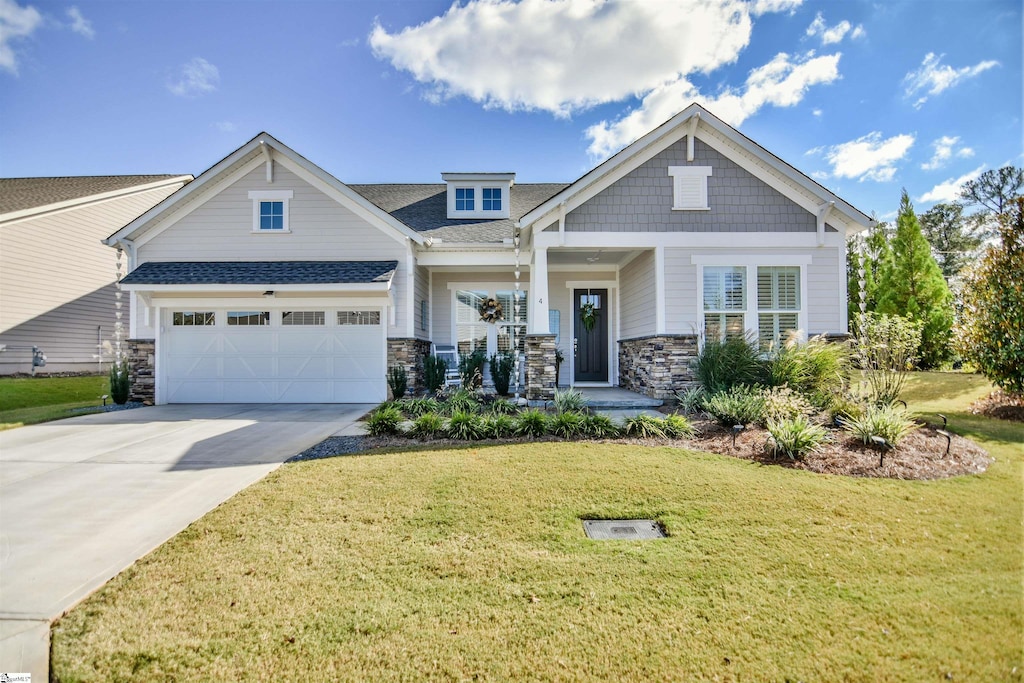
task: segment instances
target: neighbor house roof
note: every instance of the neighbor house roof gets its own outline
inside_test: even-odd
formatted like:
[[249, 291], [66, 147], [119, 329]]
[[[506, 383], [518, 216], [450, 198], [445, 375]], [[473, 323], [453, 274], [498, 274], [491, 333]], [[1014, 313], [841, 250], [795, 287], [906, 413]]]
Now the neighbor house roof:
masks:
[[52, 177], [6, 178], [0, 179], [0, 215], [71, 201], [182, 177], [172, 174], [152, 175], [82, 176], [70, 177]]
[[290, 261], [256, 262], [147, 262], [142, 264], [123, 279], [122, 285], [177, 285], [210, 284], [282, 285], [297, 284], [361, 284], [389, 282], [397, 267], [397, 260], [384, 261]]
[[451, 219], [447, 217], [447, 186], [443, 184], [349, 184], [351, 189], [425, 237], [443, 242], [469, 243], [488, 242], [499, 242], [513, 236], [513, 228], [515, 221], [532, 209], [568, 186], [564, 183], [539, 183], [535, 184], [515, 184], [511, 189], [510, 217], [505, 219]]

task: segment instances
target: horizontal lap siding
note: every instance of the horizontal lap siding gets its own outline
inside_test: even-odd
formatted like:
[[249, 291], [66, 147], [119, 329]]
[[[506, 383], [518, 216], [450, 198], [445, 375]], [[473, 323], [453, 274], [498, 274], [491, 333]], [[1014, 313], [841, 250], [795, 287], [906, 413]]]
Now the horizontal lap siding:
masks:
[[700, 317], [697, 310], [698, 293], [697, 288], [697, 267], [691, 263], [692, 250], [673, 248], [665, 248], [665, 255], [666, 332], [678, 334], [692, 334], [700, 330]]
[[[100, 242], [180, 187], [173, 185], [19, 222], [0, 227], [0, 343], [14, 346], [35, 345], [43, 348], [51, 363], [93, 363], [97, 348], [96, 333], [99, 326], [102, 341], [113, 337], [115, 318], [114, 282], [116, 278], [116, 251]], [[128, 330], [128, 300], [125, 296], [122, 321]]]
[[[267, 183], [265, 166], [261, 164], [231, 185], [225, 188], [138, 249], [140, 262], [157, 261], [398, 260], [398, 265], [392, 287], [397, 314], [395, 326], [389, 326], [388, 337], [406, 337], [408, 276], [406, 264], [407, 251], [403, 245], [300, 178], [281, 163], [274, 164], [274, 183]], [[253, 202], [248, 195], [251, 190], [268, 191], [293, 190], [293, 196], [289, 203], [289, 234], [253, 233]]]
[[429, 273], [427, 269], [416, 265], [414, 279], [415, 286], [414, 293], [414, 334], [416, 338], [429, 339], [429, 329], [424, 329], [429, 327], [430, 312], [427, 313], [427, 320], [424, 320], [422, 314], [423, 308], [420, 302], [428, 302], [429, 307]]
[[840, 257], [840, 251], [836, 249], [821, 249], [812, 251], [813, 258], [811, 265], [807, 267], [808, 319], [808, 332], [812, 334], [828, 332], [846, 332], [841, 326], [840, 317], [841, 311], [846, 305], [845, 301], [840, 302], [840, 278], [845, 276], [845, 264]]
[[[628, 232], [815, 232], [817, 218], [698, 138], [695, 142], [694, 162], [686, 162], [686, 138], [670, 146], [567, 215], [566, 231]], [[672, 211], [673, 193], [672, 179], [668, 174], [668, 166], [711, 166], [712, 174], [708, 179], [709, 211]]]
[[653, 251], [645, 251], [622, 268], [619, 275], [620, 293], [620, 338], [626, 338], [655, 334], [655, 260]]

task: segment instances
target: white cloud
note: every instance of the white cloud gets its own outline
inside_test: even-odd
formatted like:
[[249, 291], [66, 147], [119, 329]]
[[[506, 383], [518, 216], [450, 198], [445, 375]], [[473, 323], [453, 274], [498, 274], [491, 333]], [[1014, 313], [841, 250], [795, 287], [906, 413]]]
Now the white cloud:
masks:
[[904, 158], [915, 141], [915, 135], [903, 134], [884, 139], [879, 131], [875, 131], [857, 139], [815, 151], [824, 153], [825, 159], [832, 165], [832, 175], [836, 177], [857, 179], [860, 183], [867, 179], [882, 182], [891, 181], [896, 173], [896, 163]]
[[753, 0], [750, 9], [751, 14], [758, 16], [768, 13], [783, 12], [787, 12], [791, 14], [803, 3], [803, 0]]
[[855, 27], [848, 21], [844, 20], [833, 26], [828, 27], [821, 12], [818, 12], [812, 22], [808, 27], [805, 32], [808, 37], [819, 37], [823, 46], [840, 43], [849, 33], [851, 39], [858, 39], [864, 37], [865, 33], [862, 24]]
[[91, 39], [95, 38], [95, 32], [90, 21], [85, 18], [77, 6], [73, 6], [68, 9], [66, 14], [71, 21], [71, 30], [86, 38]]
[[954, 156], [960, 158], [968, 158], [974, 155], [974, 150], [969, 147], [962, 147], [954, 151], [954, 147], [960, 142], [960, 138], [956, 136], [942, 136], [933, 142], [932, 145], [934, 151], [931, 159], [927, 162], [921, 165], [922, 170], [936, 170], [945, 166]]
[[812, 110], [812, 115], [817, 118], [821, 118], [823, 115], [823, 110], [819, 108], [816, 108]]
[[973, 66], [966, 66], [958, 69], [940, 63], [944, 55], [937, 56], [933, 53], [928, 53], [925, 57], [920, 68], [907, 74], [903, 80], [905, 87], [905, 97], [909, 99], [921, 95], [915, 101], [913, 107], [920, 108], [927, 100], [929, 95], [936, 95], [964, 80], [974, 77], [989, 69], [999, 65], [998, 61], [990, 60], [982, 61]]
[[809, 87], [816, 84], [829, 83], [839, 78], [838, 68], [839, 54], [815, 57], [813, 52], [794, 60], [786, 53], [780, 53], [769, 63], [751, 71], [742, 89], [726, 89], [713, 96], [704, 95], [683, 77], [670, 84], [656, 88], [643, 98], [641, 105], [624, 117], [611, 123], [603, 121], [588, 128], [585, 133], [591, 141], [588, 151], [595, 157], [605, 157], [659, 125], [692, 102], [697, 101], [731, 125], [738, 126], [765, 105], [792, 106], [800, 102]]
[[177, 78], [167, 85], [169, 91], [177, 96], [188, 97], [193, 97], [216, 90], [219, 83], [220, 77], [218, 68], [201, 57], [196, 57], [183, 65]]
[[233, 122], [229, 121], [220, 121], [213, 124], [213, 125], [218, 131], [226, 133], [230, 133], [236, 131], [237, 127]]
[[968, 181], [976, 179], [981, 173], [984, 168], [984, 165], [955, 179], [950, 179], [933, 187], [930, 191], [918, 198], [917, 201], [922, 203], [935, 202], [951, 202], [957, 199], [962, 185]]
[[12, 46], [13, 41], [29, 37], [38, 28], [42, 21], [42, 15], [33, 7], [29, 6], [21, 7], [13, 0], [0, 0], [0, 67], [15, 75], [19, 74], [18, 69], [17, 57]]

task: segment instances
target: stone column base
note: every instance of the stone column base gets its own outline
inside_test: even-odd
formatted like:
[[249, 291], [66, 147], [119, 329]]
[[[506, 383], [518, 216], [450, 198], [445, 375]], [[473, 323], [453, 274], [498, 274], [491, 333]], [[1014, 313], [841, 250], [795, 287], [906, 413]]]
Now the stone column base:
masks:
[[555, 391], [556, 358], [555, 335], [551, 334], [527, 334], [525, 338], [526, 373], [525, 384], [527, 401], [542, 401], [553, 400]]
[[422, 373], [422, 359], [431, 353], [431, 343], [426, 340], [415, 338], [398, 338], [394, 339], [388, 338], [387, 343], [387, 369], [397, 366], [401, 366], [405, 368], [408, 380], [408, 395], [414, 395], [424, 389]]
[[656, 335], [619, 341], [618, 357], [619, 361], [619, 387], [659, 399], [673, 398], [674, 392], [694, 385], [696, 381], [693, 365], [698, 353], [698, 340], [696, 335]]
[[155, 339], [129, 339], [122, 343], [125, 356], [129, 364], [130, 387], [129, 394], [129, 401], [151, 405], [155, 403]]

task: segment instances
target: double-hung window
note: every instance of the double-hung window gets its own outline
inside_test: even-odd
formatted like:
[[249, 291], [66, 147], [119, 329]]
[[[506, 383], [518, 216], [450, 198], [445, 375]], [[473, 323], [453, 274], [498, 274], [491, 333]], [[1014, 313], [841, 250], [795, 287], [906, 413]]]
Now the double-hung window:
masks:
[[795, 266], [758, 266], [757, 271], [758, 336], [760, 345], [765, 348], [784, 340], [787, 334], [799, 328], [800, 294], [800, 268]]
[[[455, 334], [457, 351], [461, 354], [466, 354], [480, 348], [489, 355], [500, 352], [511, 351], [520, 347], [526, 333], [527, 309], [527, 291], [520, 291], [517, 304], [514, 298], [514, 290], [457, 290], [455, 297]], [[501, 307], [502, 318], [492, 323], [482, 321], [480, 312], [481, 304], [493, 297]]]
[[705, 338], [711, 340], [722, 340], [733, 337], [743, 337], [745, 328], [746, 300], [746, 266], [706, 266], [703, 271], [703, 297]]

